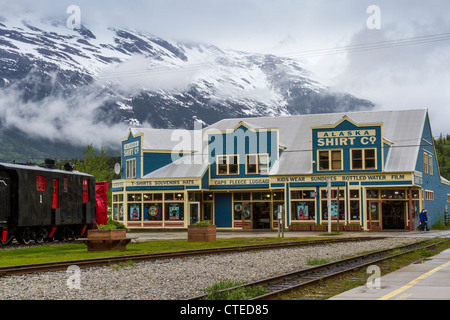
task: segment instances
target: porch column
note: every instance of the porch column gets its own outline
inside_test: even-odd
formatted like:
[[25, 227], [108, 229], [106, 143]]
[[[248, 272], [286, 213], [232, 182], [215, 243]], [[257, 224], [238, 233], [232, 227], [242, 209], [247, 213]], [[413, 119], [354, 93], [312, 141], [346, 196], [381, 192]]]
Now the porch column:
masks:
[[409, 187], [408, 192], [409, 210], [409, 230], [412, 231], [413, 229], [412, 210], [413, 212], [412, 201], [412, 187]]

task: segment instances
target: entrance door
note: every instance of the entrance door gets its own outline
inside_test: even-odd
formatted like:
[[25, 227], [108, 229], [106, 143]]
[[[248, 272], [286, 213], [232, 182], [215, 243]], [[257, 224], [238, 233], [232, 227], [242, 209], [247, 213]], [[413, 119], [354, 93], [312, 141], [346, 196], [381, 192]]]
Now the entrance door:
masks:
[[52, 209], [57, 209], [58, 207], [58, 181], [57, 179], [53, 179], [53, 186], [52, 203]]
[[190, 204], [189, 202], [189, 207], [190, 223], [191, 225], [196, 223], [196, 222], [200, 221], [200, 203], [198, 202], [191, 202]]
[[252, 214], [253, 218], [253, 228], [256, 229], [269, 229], [270, 227], [270, 207], [271, 203], [269, 202], [255, 202], [257, 203], [253, 203], [253, 210]]
[[253, 227], [253, 212], [251, 203], [243, 203], [242, 225], [242, 228], [245, 229], [252, 229]]
[[380, 202], [373, 201], [369, 201], [369, 207], [367, 211], [368, 213], [367, 221], [368, 225], [368, 229], [373, 230], [382, 230], [381, 221]]
[[383, 211], [382, 223], [383, 229], [405, 229], [405, 211], [406, 201], [385, 201], [382, 205], [382, 213]]

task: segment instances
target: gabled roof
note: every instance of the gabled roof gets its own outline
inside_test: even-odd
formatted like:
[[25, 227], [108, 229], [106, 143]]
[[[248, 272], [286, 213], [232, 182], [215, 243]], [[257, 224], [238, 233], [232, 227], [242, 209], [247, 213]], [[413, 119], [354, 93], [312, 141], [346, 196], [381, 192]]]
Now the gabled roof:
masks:
[[286, 148], [282, 154], [278, 163], [274, 164], [269, 174], [273, 175], [312, 174], [311, 163], [311, 127], [318, 126], [333, 126], [346, 117], [360, 125], [371, 123], [383, 123], [383, 137], [391, 143], [388, 155], [385, 164], [385, 171], [389, 172], [408, 171], [414, 171], [427, 112], [424, 108], [419, 110], [382, 111], [351, 112], [322, 114], [313, 114], [294, 116], [250, 118], [224, 119], [208, 127], [220, 130], [233, 127], [241, 121], [258, 127], [273, 128], [280, 128], [280, 140]]
[[175, 129], [165, 129], [143, 128], [130, 128], [131, 133], [136, 137], [141, 134], [144, 136], [142, 149], [147, 150], [151, 150], [166, 151], [173, 150], [180, 142], [180, 134], [188, 136], [193, 136], [193, 130], [189, 130], [181, 129], [175, 131]]
[[[378, 123], [383, 123], [383, 137], [390, 145], [385, 163], [384, 171], [390, 172], [415, 171], [416, 163], [420, 146], [427, 110], [421, 109], [419, 110], [383, 111], [349, 112], [341, 113], [315, 114], [292, 116], [225, 119], [203, 129], [202, 135], [206, 131], [227, 131], [235, 129], [241, 124], [254, 130], [267, 129], [279, 129], [280, 137], [279, 136], [280, 145], [285, 148], [281, 154], [280, 159], [275, 162], [270, 171], [270, 175], [299, 175], [312, 173], [311, 162], [312, 156], [311, 127], [320, 126], [334, 126], [344, 118], [349, 120], [359, 125]], [[179, 160], [144, 176], [143, 178], [201, 177], [209, 164], [205, 158], [201, 163], [201, 150], [197, 150], [198, 154], [187, 155]], [[131, 129], [134, 134], [144, 133], [144, 149], [153, 150], [169, 150], [180, 142], [172, 141], [171, 136], [174, 130], [158, 129]], [[193, 137], [193, 131], [185, 130]], [[206, 150], [204, 144], [202, 150]]]
[[148, 179], [153, 178], [157, 179], [168, 178], [201, 178], [210, 164], [204, 159], [200, 153], [197, 153], [184, 156], [169, 164], [146, 175], [141, 178]]

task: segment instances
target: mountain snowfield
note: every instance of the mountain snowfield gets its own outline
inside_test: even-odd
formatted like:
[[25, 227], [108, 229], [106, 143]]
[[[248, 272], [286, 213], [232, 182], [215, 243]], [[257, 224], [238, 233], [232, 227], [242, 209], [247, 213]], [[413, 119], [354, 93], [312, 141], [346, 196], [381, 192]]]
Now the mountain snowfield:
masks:
[[335, 92], [315, 81], [313, 76], [295, 60], [275, 56], [222, 49], [210, 44], [179, 42], [162, 39], [147, 32], [116, 28], [84, 27], [72, 30], [66, 27], [65, 21], [59, 22], [13, 17], [0, 17], [0, 114], [3, 136], [12, 130], [35, 139], [33, 145], [39, 145], [39, 139], [48, 143], [67, 143], [82, 147], [93, 142], [95, 146], [117, 149], [129, 126], [139, 126], [159, 128], [193, 128], [195, 121], [199, 121], [206, 126], [223, 118], [261, 116], [281, 116], [297, 114], [349, 111], [372, 108], [372, 103], [345, 93]]

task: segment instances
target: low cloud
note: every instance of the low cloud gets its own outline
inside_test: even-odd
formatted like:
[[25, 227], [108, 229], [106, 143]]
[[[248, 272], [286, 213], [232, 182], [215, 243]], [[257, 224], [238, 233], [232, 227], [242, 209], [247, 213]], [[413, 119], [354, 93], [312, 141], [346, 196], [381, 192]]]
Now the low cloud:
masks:
[[[376, 104], [378, 109], [390, 110], [403, 109], [416, 109], [420, 108], [429, 109], [434, 135], [449, 133], [446, 121], [450, 115], [450, 93], [448, 89], [448, 83], [450, 83], [450, 41], [436, 41], [430, 38], [428, 42], [420, 44], [411, 42], [407, 45], [394, 46], [360, 52], [351, 52], [347, 54], [343, 70], [333, 79], [334, 86], [363, 98], [369, 99]], [[414, 28], [410, 28], [407, 35], [400, 30], [400, 26], [393, 24], [385, 26], [380, 30], [362, 29], [354, 35], [349, 45], [359, 45], [365, 43], [386, 43], [395, 44], [394, 40], [408, 38], [415, 39], [441, 33], [441, 26], [434, 24], [415, 24]]]
[[126, 124], [112, 124], [95, 119], [99, 109], [105, 103], [105, 98], [86, 88], [79, 88], [71, 97], [51, 96], [40, 101], [32, 101], [24, 102], [21, 92], [12, 87], [0, 91], [0, 122], [3, 129], [16, 128], [33, 138], [43, 138], [59, 142], [69, 141], [76, 146], [85, 146], [92, 143], [95, 147], [118, 148], [121, 139], [126, 134], [127, 128]]

